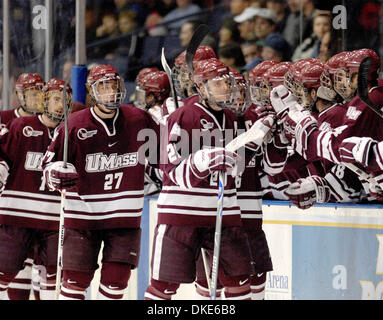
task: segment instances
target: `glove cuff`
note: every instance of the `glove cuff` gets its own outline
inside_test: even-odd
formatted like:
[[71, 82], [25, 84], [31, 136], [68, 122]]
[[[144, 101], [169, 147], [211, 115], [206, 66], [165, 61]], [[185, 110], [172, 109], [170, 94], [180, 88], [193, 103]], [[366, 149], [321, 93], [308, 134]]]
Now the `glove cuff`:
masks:
[[329, 187], [326, 180], [324, 178], [314, 175], [307, 178], [309, 180], [313, 183], [316, 194], [316, 202], [319, 203], [327, 203], [330, 199], [331, 194], [330, 191]]

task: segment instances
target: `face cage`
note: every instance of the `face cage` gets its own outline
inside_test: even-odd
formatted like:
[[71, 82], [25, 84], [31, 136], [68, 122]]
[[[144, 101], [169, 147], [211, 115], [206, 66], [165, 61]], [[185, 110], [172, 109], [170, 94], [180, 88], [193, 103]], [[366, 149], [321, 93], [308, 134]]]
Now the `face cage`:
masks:
[[249, 86], [245, 83], [238, 83], [235, 85], [234, 98], [234, 102], [232, 106], [232, 111], [238, 116], [242, 116], [247, 110], [250, 106], [252, 102], [250, 98], [250, 90]]
[[[26, 89], [23, 89], [21, 92], [23, 99], [21, 102], [19, 98], [20, 105], [24, 111], [33, 115], [40, 114], [41, 112], [41, 110], [30, 110], [26, 104], [26, 91], [33, 89], [39, 90], [41, 94], [42, 91], [43, 87], [43, 85], [35, 85], [37, 86], [30, 87]], [[40, 107], [41, 109], [41, 105], [40, 103]], [[40, 93], [40, 97], [41, 95]]]
[[263, 106], [261, 99], [261, 89], [259, 85], [260, 84], [251, 84], [250, 82], [249, 89], [250, 97], [252, 102], [255, 104], [259, 106]]
[[135, 91], [135, 98], [134, 105], [138, 108], [144, 110], [146, 110], [146, 94], [145, 90], [142, 89], [138, 86], [136, 86]]
[[356, 92], [356, 88], [352, 88], [351, 83], [351, 79], [350, 72], [347, 70], [338, 69], [335, 73], [334, 76], [334, 89], [345, 101], [349, 101], [354, 97]]
[[[47, 96], [45, 94], [44, 98], [44, 102], [43, 107], [44, 113], [47, 117], [49, 119], [55, 122], [60, 123], [64, 120], [65, 115], [64, 112], [66, 110], [62, 109], [64, 110], [60, 113], [51, 112], [49, 111], [48, 102]], [[68, 116], [71, 112], [72, 108], [72, 95], [67, 93], [67, 98], [66, 100]]]
[[265, 82], [267, 81], [263, 79], [261, 82], [260, 87], [260, 97], [262, 106], [268, 106], [271, 104], [270, 99], [270, 93], [273, 87], [271, 83]]
[[288, 71], [284, 76], [284, 86], [294, 95], [297, 100], [300, 105], [301, 103], [301, 95], [298, 93], [297, 88], [297, 84], [292, 74]]
[[[203, 83], [206, 93], [206, 97], [202, 97], [211, 105], [223, 109], [232, 109], [234, 101], [235, 95], [235, 82], [233, 76], [226, 74], [209, 80]], [[229, 83], [227, 83], [227, 87], [229, 92], [223, 94], [219, 94], [212, 92], [209, 85], [209, 81], [221, 81], [224, 80]]]
[[172, 76], [174, 87], [178, 96], [182, 99], [183, 99], [187, 98], [190, 94], [191, 88], [193, 86], [193, 82], [190, 79], [190, 75], [186, 67], [185, 66], [177, 67], [179, 66], [174, 66], [172, 70]]
[[312, 111], [316, 101], [315, 100], [311, 98], [309, 91], [309, 90], [300, 83], [295, 83], [294, 87], [294, 91], [293, 95], [296, 96], [297, 99], [300, 105], [306, 109], [310, 111]]
[[[108, 109], [117, 109], [123, 102], [126, 96], [126, 88], [124, 82], [120, 79], [122, 78], [111, 78], [107, 79], [101, 79], [92, 84], [92, 86], [91, 86], [94, 99], [96, 103], [104, 106]], [[98, 94], [98, 92], [97, 88], [100, 83], [105, 86], [105, 82], [107, 82], [111, 80], [118, 80], [119, 88], [118, 87], [118, 92], [114, 93]], [[103, 102], [103, 97], [113, 96], [114, 94], [114, 97], [112, 101], [107, 102]]]

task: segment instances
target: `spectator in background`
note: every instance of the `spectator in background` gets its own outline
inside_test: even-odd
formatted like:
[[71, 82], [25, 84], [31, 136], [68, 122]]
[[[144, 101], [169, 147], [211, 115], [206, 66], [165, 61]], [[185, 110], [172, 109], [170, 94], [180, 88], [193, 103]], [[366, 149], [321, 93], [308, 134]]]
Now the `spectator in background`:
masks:
[[246, 41], [241, 44], [241, 47], [242, 51], [246, 64], [246, 65], [250, 64], [253, 60], [261, 58], [262, 49], [264, 44], [264, 42], [260, 41], [256, 41], [252, 40], [254, 41]]
[[169, 22], [175, 19], [179, 19], [180, 18], [185, 17], [185, 19], [181, 19], [167, 25], [171, 33], [172, 29], [176, 32], [182, 27], [184, 23], [190, 20], [194, 20], [198, 19], [198, 15], [192, 18], [187, 16], [199, 13], [201, 10], [199, 6], [195, 4], [192, 3], [192, 0], [178, 0], [176, 1], [177, 7], [173, 10], [171, 11], [164, 17], [163, 22]]
[[287, 18], [290, 12], [286, 2], [286, 0], [268, 0], [267, 3], [267, 8], [273, 11], [276, 15], [276, 23], [275, 32], [280, 33], [282, 34], [286, 26]]
[[115, 8], [115, 13], [118, 17], [120, 13], [126, 11], [131, 11], [134, 13], [137, 24], [141, 26], [144, 24], [147, 14], [147, 13], [144, 7], [141, 3], [143, 1], [127, 0], [114, 0]]
[[246, 41], [256, 40], [255, 30], [255, 26], [256, 16], [260, 9], [251, 7], [247, 7], [241, 14], [235, 16], [234, 19], [235, 22], [238, 23], [238, 27], [240, 34], [241, 38]]
[[96, 28], [96, 34], [97, 38], [104, 38], [116, 35], [119, 33], [118, 25], [118, 21], [115, 14], [111, 12], [108, 12], [103, 15], [102, 20], [102, 24]]
[[273, 60], [279, 62], [290, 61], [292, 53], [291, 47], [284, 37], [277, 33], [272, 33], [265, 39], [264, 46], [262, 50], [262, 58], [265, 60]]
[[250, 6], [250, 1], [248, 0], [231, 0], [229, 6], [230, 4], [230, 12], [232, 16], [236, 16], [241, 14], [246, 8]]
[[269, 9], [264, 8], [260, 8], [257, 13], [256, 16], [254, 28], [254, 32], [257, 39], [263, 41], [267, 38], [268, 35], [274, 32], [275, 32], [276, 25], [276, 21], [277, 17], [275, 13]]
[[[191, 39], [194, 33], [197, 28], [201, 23], [200, 21], [196, 20], [191, 20], [193, 21], [188, 21], [183, 24], [181, 28], [180, 35], [179, 34], [180, 42], [182, 47], [185, 48], [189, 45]], [[208, 34], [203, 40], [201, 43], [201, 46], [209, 46], [215, 50], [217, 46], [217, 43], [214, 37], [210, 34]]]
[[[300, 44], [301, 38], [304, 39], [310, 36], [312, 32], [312, 21], [313, 15], [315, 8], [312, 0], [286, 0], [290, 10], [289, 16], [287, 17], [286, 26], [282, 34], [285, 39], [289, 42], [290, 46], [294, 49]], [[300, 25], [301, 21], [300, 16], [300, 9], [302, 5], [302, 26]]]
[[240, 43], [242, 40], [239, 32], [238, 27], [236, 22], [230, 18], [226, 18], [222, 23], [222, 25], [219, 31], [219, 42], [218, 47], [221, 47], [226, 45], [230, 43]]
[[267, 1], [269, 0], [250, 0], [250, 5], [251, 7], [260, 8], [266, 8], [267, 4]]
[[136, 19], [136, 15], [134, 11], [128, 10], [127, 11], [123, 11], [119, 13], [118, 20], [118, 26], [120, 34], [125, 34], [130, 32], [139, 26], [138, 25]]
[[296, 48], [293, 54], [292, 59], [293, 62], [302, 59], [313, 58], [317, 58], [319, 54], [322, 40], [325, 35], [331, 31], [331, 13], [324, 11], [316, 11], [313, 21], [313, 34], [309, 37], [304, 40], [301, 45]]
[[238, 43], [230, 43], [218, 49], [218, 56], [219, 60], [229, 67], [239, 72], [240, 72], [243, 67], [244, 67], [246, 63], [240, 46]]

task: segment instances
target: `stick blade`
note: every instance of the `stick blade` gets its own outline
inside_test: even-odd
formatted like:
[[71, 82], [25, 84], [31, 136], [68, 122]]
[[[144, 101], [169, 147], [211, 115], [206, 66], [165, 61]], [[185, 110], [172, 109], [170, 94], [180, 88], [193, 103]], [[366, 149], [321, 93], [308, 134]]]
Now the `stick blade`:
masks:
[[169, 79], [171, 78], [171, 73], [172, 73], [171, 69], [168, 64], [166, 60], [166, 59], [164, 51], [164, 47], [162, 47], [161, 58], [161, 63], [163, 68], [167, 75], [168, 75]]
[[193, 59], [196, 51], [202, 41], [209, 32], [209, 27], [205, 24], [200, 24], [194, 33], [188, 47], [186, 51], [186, 58], [185, 56], [187, 66], [190, 72], [193, 74]]

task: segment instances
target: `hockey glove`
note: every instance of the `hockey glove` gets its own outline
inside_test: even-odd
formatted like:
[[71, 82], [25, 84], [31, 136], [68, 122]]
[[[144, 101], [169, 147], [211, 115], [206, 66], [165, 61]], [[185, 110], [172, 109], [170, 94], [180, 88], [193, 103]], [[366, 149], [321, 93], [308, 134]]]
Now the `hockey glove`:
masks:
[[302, 108], [298, 103], [296, 99], [286, 87], [282, 85], [279, 85], [271, 90], [270, 97], [271, 104], [275, 111], [279, 120], [283, 121], [290, 109], [291, 110], [301, 110]]
[[229, 151], [227, 151], [223, 148], [215, 148], [213, 149], [209, 149], [199, 150], [195, 153], [191, 155], [191, 167], [193, 172], [198, 178], [202, 179], [206, 177], [211, 173], [215, 171], [225, 171], [229, 174], [233, 174], [236, 168], [236, 164], [238, 159], [239, 158], [237, 154]]
[[9, 173], [9, 168], [6, 162], [5, 161], [1, 161], [0, 164], [0, 189], [1, 189], [5, 186]]
[[357, 162], [364, 166], [368, 166], [370, 150], [372, 150], [373, 145], [377, 143], [371, 137], [351, 137], [343, 140], [338, 150], [339, 152], [341, 161], [350, 163]]
[[307, 209], [311, 207], [314, 203], [325, 203], [329, 201], [331, 195], [330, 190], [325, 179], [321, 177], [313, 175], [306, 178], [299, 179], [287, 188], [284, 193], [294, 205], [301, 209]]
[[64, 168], [64, 164], [61, 160], [56, 162], [54, 162], [45, 169], [44, 172], [46, 183], [52, 189], [60, 191], [64, 189], [68, 189], [69, 190], [74, 188], [76, 184], [78, 179], [78, 175], [76, 169], [72, 164], [68, 163], [66, 168]]

